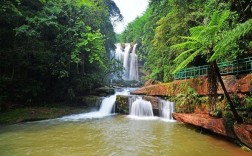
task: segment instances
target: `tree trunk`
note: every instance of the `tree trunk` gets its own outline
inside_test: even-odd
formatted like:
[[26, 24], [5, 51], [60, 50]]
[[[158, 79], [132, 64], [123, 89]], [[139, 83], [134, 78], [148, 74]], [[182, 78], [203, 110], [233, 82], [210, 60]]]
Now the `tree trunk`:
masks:
[[241, 124], [239, 123], [243, 123], [243, 121], [242, 117], [238, 114], [232, 101], [227, 91], [223, 81], [221, 77], [221, 75], [217, 64], [216, 61], [213, 62], [214, 64], [217, 76], [222, 88], [227, 99], [230, 106], [230, 108], [237, 122], [237, 123]]

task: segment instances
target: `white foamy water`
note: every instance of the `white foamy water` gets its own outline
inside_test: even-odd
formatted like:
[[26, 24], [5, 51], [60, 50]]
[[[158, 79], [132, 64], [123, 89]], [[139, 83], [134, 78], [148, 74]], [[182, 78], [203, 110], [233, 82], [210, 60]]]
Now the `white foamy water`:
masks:
[[115, 59], [120, 61], [122, 64], [124, 69], [123, 72], [122, 76], [124, 80], [132, 80], [139, 81], [138, 64], [138, 58], [136, 52], [137, 44], [134, 45], [132, 50], [131, 52], [131, 47], [130, 43], [125, 43], [125, 48], [123, 49], [121, 45], [122, 44], [115, 44], [116, 48], [115, 53]]
[[131, 116], [144, 117], [151, 117], [155, 116], [153, 114], [152, 106], [150, 102], [148, 101], [146, 101], [142, 99], [138, 99], [132, 103], [130, 114]]
[[76, 120], [87, 119], [98, 118], [102, 118], [107, 116], [114, 115], [114, 113], [112, 113], [113, 108], [116, 100], [116, 95], [129, 95], [129, 90], [127, 89], [125, 89], [121, 91], [117, 91], [114, 95], [104, 98], [102, 101], [99, 111], [86, 113], [79, 114], [67, 116], [61, 118], [61, 119], [66, 120]]
[[174, 102], [171, 102], [167, 100], [159, 99], [159, 107], [160, 117], [164, 118], [166, 120], [173, 120], [172, 113], [173, 113], [175, 109]]

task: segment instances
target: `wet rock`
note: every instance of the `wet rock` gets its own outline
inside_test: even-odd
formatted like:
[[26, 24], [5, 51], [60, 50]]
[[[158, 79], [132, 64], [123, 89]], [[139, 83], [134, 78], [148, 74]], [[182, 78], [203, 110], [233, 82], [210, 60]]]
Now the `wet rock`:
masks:
[[121, 95], [117, 95], [116, 97], [116, 101], [115, 106], [116, 104], [115, 108], [117, 109], [115, 109], [116, 113], [127, 114], [129, 114], [129, 103], [128, 96]]
[[157, 97], [149, 96], [143, 96], [143, 99], [147, 101], [151, 102], [153, 111], [153, 113], [155, 116], [159, 116], [159, 101]]
[[92, 94], [100, 96], [104, 96], [113, 95], [115, 92], [114, 88], [112, 88], [105, 86], [106, 87], [102, 87], [95, 89], [95, 90]]
[[159, 109], [159, 101], [157, 97], [149, 96], [143, 96], [143, 99], [147, 101], [151, 102], [153, 110], [154, 109]]
[[178, 121], [190, 124], [197, 126], [202, 127], [218, 134], [220, 134], [224, 136], [227, 136], [231, 138], [235, 138], [235, 135], [226, 130], [225, 125], [222, 118], [216, 118], [212, 117], [207, 114], [189, 114], [177, 113], [173, 113], [173, 117]]
[[249, 147], [252, 148], [252, 125], [238, 124], [237, 123], [234, 127], [234, 132], [235, 130], [236, 135], [242, 143], [243, 143]]
[[101, 98], [97, 96], [91, 95], [87, 96], [84, 96], [78, 97], [77, 101], [78, 105], [82, 106], [93, 107], [99, 108], [99, 106], [101, 102]]

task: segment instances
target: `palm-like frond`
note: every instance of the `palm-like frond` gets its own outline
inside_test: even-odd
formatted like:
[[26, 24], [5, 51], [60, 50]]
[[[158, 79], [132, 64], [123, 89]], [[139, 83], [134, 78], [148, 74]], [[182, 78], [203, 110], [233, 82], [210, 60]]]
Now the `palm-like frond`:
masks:
[[209, 22], [208, 26], [217, 26], [221, 28], [222, 27], [224, 22], [226, 21], [230, 14], [230, 11], [228, 10], [223, 11], [221, 14], [219, 12], [215, 11], [212, 16], [211, 19], [210, 24]]
[[185, 67], [192, 61], [193, 61], [193, 60], [198, 54], [204, 50], [204, 48], [201, 48], [197, 50], [193, 53], [186, 59], [178, 66], [177, 67], [173, 72], [173, 74], [174, 74]]
[[191, 37], [192, 36], [197, 37], [201, 34], [201, 30], [202, 31], [207, 27], [205, 26], [195, 26], [197, 27], [190, 28]]
[[219, 42], [218, 42], [214, 48], [214, 53], [209, 60], [209, 62], [211, 62], [215, 60], [219, 57], [224, 53], [226, 53], [234, 46], [230, 46], [236, 44], [236, 41], [240, 39], [240, 37], [246, 34], [250, 31], [252, 30], [252, 19], [251, 19], [247, 21], [241, 24], [240, 24], [235, 28], [230, 31], [229, 31], [224, 35], [223, 39]]
[[189, 56], [187, 55], [191, 54], [189, 53], [196, 50], [196, 48], [192, 48], [194, 49], [190, 49], [183, 52], [178, 56], [176, 58], [174, 61], [176, 63], [178, 63], [179, 60], [183, 60], [187, 57]]
[[191, 47], [195, 47], [195, 44], [199, 43], [196, 41], [187, 41], [182, 43], [176, 44], [170, 47], [172, 51], [173, 50], [183, 50], [187, 48], [188, 49]]

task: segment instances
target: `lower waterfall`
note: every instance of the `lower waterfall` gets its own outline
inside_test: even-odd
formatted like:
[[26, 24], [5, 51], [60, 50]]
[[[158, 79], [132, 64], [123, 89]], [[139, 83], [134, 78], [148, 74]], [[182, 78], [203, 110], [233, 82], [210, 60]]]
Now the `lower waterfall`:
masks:
[[150, 117], [154, 116], [153, 113], [152, 106], [150, 102], [148, 101], [146, 101], [142, 99], [137, 99], [137, 100], [133, 102], [130, 110], [130, 115], [135, 116], [142, 117], [146, 117], [146, 116]]
[[117, 94], [118, 95], [129, 95], [129, 91], [128, 89], [124, 89], [120, 91], [116, 91], [116, 93], [115, 94], [108, 97], [105, 97], [102, 101], [99, 111], [86, 113], [79, 114], [73, 115], [62, 117], [63, 120], [78, 120], [85, 119], [98, 118], [102, 118], [106, 116], [112, 115], [114, 113], [113, 110], [115, 103]]
[[175, 106], [174, 108], [174, 103], [167, 100], [168, 101], [161, 99], [159, 99], [159, 111], [160, 117], [170, 120], [173, 120], [172, 113], [174, 112]]

